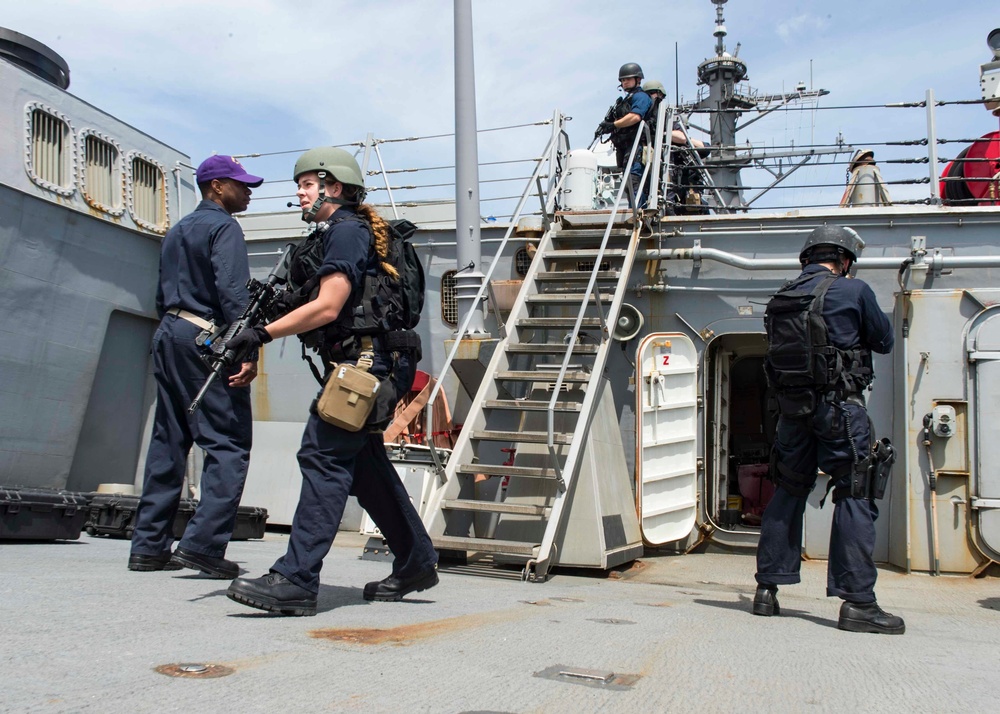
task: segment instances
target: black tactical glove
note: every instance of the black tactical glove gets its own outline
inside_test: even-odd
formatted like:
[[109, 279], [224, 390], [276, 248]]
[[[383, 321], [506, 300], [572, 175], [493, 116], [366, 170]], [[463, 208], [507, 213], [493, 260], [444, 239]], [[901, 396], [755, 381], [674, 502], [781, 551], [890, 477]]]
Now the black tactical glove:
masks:
[[244, 330], [226, 343], [225, 349], [233, 351], [242, 358], [242, 356], [254, 352], [263, 344], [271, 342], [273, 338], [268, 333], [263, 325], [258, 325], [250, 329]]
[[604, 134], [609, 134], [615, 132], [615, 126], [613, 122], [609, 121], [602, 121], [599, 125], [596, 133], [599, 135]]

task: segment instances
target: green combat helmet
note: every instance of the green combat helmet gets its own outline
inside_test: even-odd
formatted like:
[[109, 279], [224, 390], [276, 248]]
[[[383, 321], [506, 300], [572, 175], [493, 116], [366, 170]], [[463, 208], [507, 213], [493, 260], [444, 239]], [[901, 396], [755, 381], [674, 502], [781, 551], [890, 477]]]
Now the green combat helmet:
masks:
[[[348, 205], [363, 202], [365, 195], [364, 179], [359, 165], [354, 157], [344, 149], [333, 147], [319, 147], [305, 151], [294, 164], [293, 179], [296, 183], [301, 175], [308, 172], [316, 172], [320, 178], [319, 197], [312, 207], [303, 213], [302, 219], [307, 222], [313, 221], [322, 204], [326, 202]], [[325, 195], [325, 181], [328, 177], [347, 186], [352, 186], [358, 189], [355, 201], [349, 201], [342, 198], [333, 198]]]
[[653, 92], [657, 92], [661, 94], [665, 97], [666, 96], [666, 92], [661, 82], [654, 80], [647, 80], [641, 86], [642, 90], [647, 93]]

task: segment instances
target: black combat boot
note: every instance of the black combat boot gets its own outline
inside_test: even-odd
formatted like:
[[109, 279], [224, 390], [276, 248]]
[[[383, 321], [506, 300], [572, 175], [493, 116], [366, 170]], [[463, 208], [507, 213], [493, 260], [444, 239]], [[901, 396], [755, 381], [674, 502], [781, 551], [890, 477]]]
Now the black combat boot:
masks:
[[130, 554], [128, 562], [128, 569], [132, 571], [155, 571], [166, 570], [170, 571], [179, 570], [183, 567], [172, 560], [172, 553], [168, 550], [158, 555], [138, 554]]
[[409, 578], [401, 578], [391, 575], [382, 580], [368, 583], [364, 586], [363, 596], [365, 600], [374, 601], [398, 601], [411, 592], [420, 592], [435, 586], [439, 581], [437, 571], [432, 567]]
[[215, 579], [232, 579], [239, 576], [240, 570], [237, 564], [224, 558], [205, 555], [177, 547], [169, 563], [187, 568], [198, 570]]
[[903, 619], [882, 610], [876, 602], [862, 604], [845, 601], [842, 605], [839, 618], [838, 628], [846, 631], [900, 635], [905, 633], [905, 625]]
[[769, 586], [759, 585], [756, 591], [753, 604], [753, 615], [765, 616], [780, 615], [780, 608], [777, 597], [777, 586]]
[[239, 603], [255, 608], [293, 616], [315, 616], [317, 606], [317, 595], [291, 582], [278, 572], [270, 571], [267, 575], [257, 578], [238, 578], [231, 583], [226, 596]]

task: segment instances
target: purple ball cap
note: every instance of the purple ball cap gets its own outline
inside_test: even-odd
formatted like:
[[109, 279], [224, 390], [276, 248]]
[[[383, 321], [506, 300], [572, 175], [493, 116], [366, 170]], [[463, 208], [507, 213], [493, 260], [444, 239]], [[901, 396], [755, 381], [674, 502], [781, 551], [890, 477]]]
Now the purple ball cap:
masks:
[[243, 183], [251, 187], [260, 186], [263, 182], [263, 178], [248, 174], [238, 160], [228, 155], [213, 155], [203, 161], [199, 166], [196, 172], [196, 181], [200, 184], [209, 182], [215, 179], [229, 178]]

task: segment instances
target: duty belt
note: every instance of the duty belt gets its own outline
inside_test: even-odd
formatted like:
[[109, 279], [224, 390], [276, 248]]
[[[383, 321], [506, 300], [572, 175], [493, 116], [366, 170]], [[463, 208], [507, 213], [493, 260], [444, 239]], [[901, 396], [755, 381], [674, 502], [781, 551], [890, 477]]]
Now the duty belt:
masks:
[[327, 349], [325, 357], [330, 360], [339, 362], [345, 359], [355, 359], [361, 351], [394, 352], [419, 351], [421, 347], [421, 342], [418, 334], [412, 330], [396, 330], [376, 335], [358, 335], [350, 336], [336, 343]]
[[178, 308], [172, 308], [166, 312], [166, 314], [178, 317], [195, 325], [204, 330], [211, 330], [215, 327], [213, 323], [198, 316], [188, 311]]

